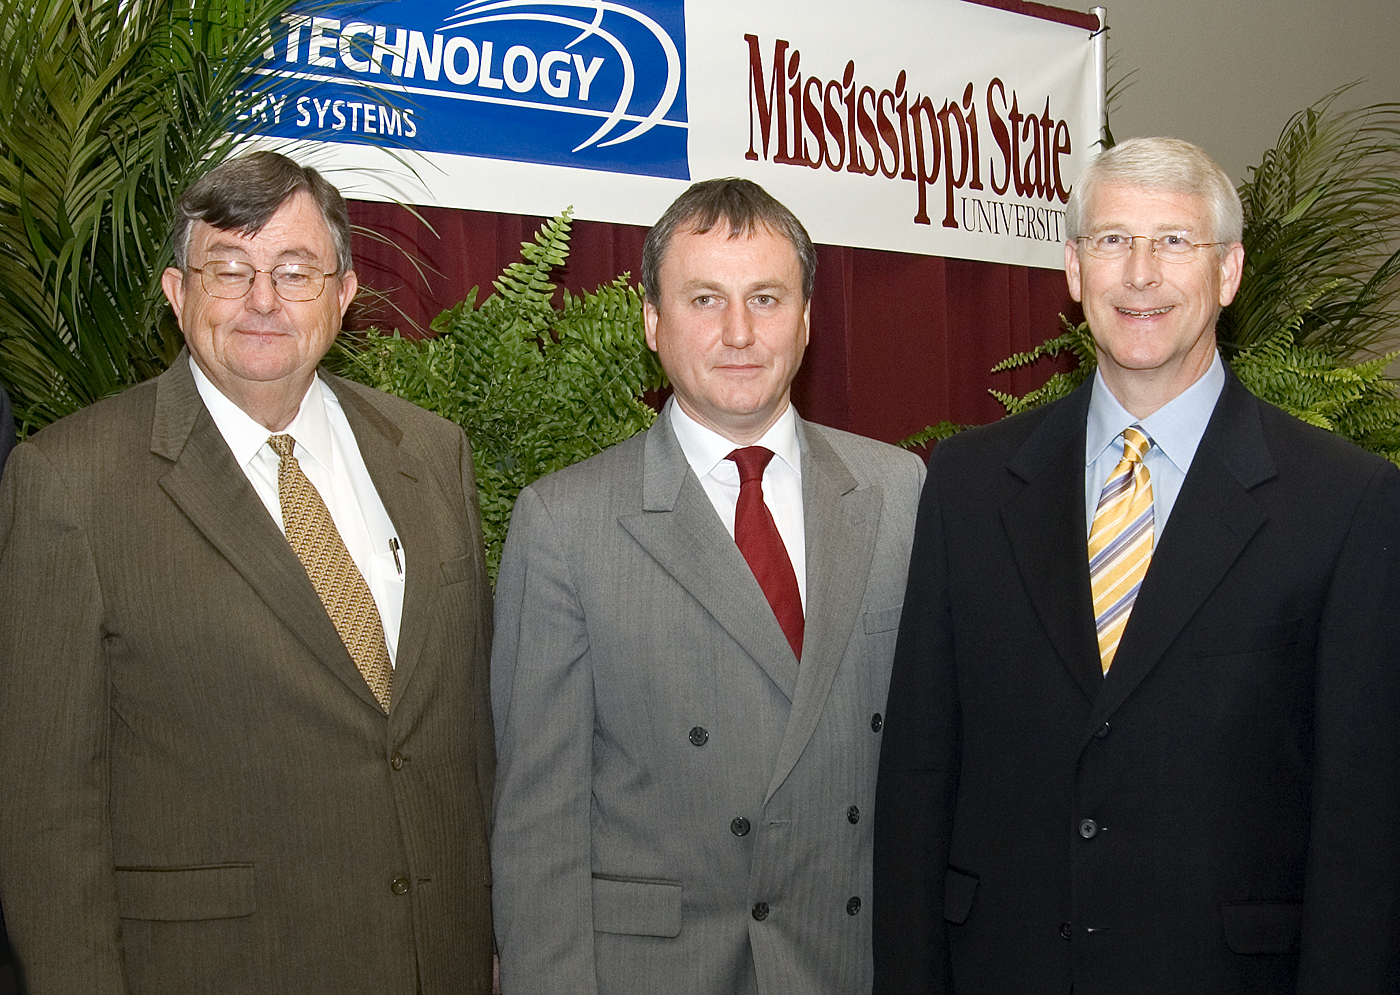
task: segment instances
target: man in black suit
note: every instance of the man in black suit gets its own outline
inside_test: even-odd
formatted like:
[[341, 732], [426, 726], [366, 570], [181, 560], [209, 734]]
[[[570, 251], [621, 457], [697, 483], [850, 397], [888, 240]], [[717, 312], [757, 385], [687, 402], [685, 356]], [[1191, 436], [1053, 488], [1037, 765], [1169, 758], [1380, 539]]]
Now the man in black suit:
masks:
[[[0, 472], [3, 472], [4, 463], [15, 441], [15, 431], [10, 401], [4, 388], [0, 385]], [[0, 995], [9, 995], [16, 990], [8, 942], [4, 927], [3, 910], [0, 910]]]
[[1102, 154], [1086, 169], [1068, 205], [1067, 280], [1082, 303], [1098, 350], [1097, 376], [1069, 398], [938, 445], [923, 495], [890, 693], [877, 799], [874, 930], [877, 994], [955, 992], [959, 995], [1230, 995], [1241, 993], [1400, 993], [1400, 470], [1251, 396], [1217, 357], [1217, 313], [1234, 298], [1243, 265], [1241, 205], [1226, 176], [1195, 145], [1168, 139], [1134, 139]]
[[[6, 392], [0, 386], [0, 472], [2, 472], [9, 453], [15, 442], [15, 428], [10, 401]], [[0, 951], [4, 950], [0, 946]]]

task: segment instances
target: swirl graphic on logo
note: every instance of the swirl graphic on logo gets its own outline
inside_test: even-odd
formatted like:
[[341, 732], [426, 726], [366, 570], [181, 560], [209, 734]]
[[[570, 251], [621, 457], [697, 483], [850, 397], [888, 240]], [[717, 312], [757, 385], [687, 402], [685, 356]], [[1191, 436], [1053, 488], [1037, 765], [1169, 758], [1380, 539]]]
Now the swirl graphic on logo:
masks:
[[[580, 33], [564, 47], [569, 50], [591, 36], [610, 46], [618, 55], [623, 71], [622, 86], [612, 110], [597, 130], [572, 151], [578, 152], [596, 144], [601, 148], [626, 142], [647, 132], [661, 122], [674, 103], [679, 90], [682, 74], [680, 54], [672, 38], [654, 19], [632, 8], [605, 0], [559, 0], [543, 3], [526, 0], [470, 0], [457, 8], [457, 14], [443, 22], [446, 28], [456, 28], [496, 22], [524, 21], [577, 27]], [[666, 82], [654, 106], [643, 115], [632, 110], [636, 87], [636, 70], [633, 56], [619, 37], [604, 26], [607, 15], [625, 18], [642, 26], [654, 37], [665, 57], [667, 69]], [[608, 137], [623, 121], [635, 121], [634, 126], [620, 135]]]

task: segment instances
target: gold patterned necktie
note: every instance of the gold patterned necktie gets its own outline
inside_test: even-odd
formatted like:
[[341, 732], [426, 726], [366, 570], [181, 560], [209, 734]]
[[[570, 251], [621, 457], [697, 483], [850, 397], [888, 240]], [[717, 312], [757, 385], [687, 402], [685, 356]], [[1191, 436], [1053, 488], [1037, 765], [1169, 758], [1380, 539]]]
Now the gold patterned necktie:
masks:
[[381, 619], [367, 584], [356, 567], [318, 491], [306, 477], [294, 455], [294, 438], [288, 434], [271, 435], [267, 443], [280, 458], [278, 481], [279, 497], [287, 541], [304, 565], [314, 587], [347, 650], [385, 713], [391, 702], [392, 670]]
[[1143, 460], [1153, 442], [1136, 424], [1124, 431], [1124, 454], [1104, 485], [1097, 505], [1088, 545], [1088, 551], [1095, 618], [1103, 675], [1108, 673], [1152, 556], [1154, 532], [1153, 494], [1149, 472]]

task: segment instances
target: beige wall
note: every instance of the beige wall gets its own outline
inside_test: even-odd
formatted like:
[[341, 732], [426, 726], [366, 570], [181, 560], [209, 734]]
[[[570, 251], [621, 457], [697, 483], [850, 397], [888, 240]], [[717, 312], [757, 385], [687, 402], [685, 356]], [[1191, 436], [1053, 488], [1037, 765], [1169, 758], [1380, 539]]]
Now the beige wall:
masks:
[[1150, 134], [1173, 135], [1201, 144], [1237, 182], [1272, 147], [1288, 118], [1336, 87], [1365, 76], [1368, 80], [1343, 98], [1351, 105], [1400, 100], [1400, 0], [1104, 0], [1109, 26], [1110, 82], [1136, 68], [1132, 83], [1114, 103], [1110, 122], [1117, 139]]

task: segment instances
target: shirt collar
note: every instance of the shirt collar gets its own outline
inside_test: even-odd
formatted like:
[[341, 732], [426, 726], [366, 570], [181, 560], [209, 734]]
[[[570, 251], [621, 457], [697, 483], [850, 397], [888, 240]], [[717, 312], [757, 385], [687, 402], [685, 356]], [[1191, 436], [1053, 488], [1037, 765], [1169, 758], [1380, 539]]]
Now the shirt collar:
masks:
[[299, 460], [308, 455], [329, 472], [334, 472], [333, 450], [323, 385], [318, 376], [314, 378], [300, 404], [297, 415], [281, 433], [273, 433], [252, 418], [217, 388], [190, 357], [189, 362], [200, 396], [240, 467], [247, 467], [272, 434], [289, 434], [296, 440]]
[[[688, 461], [699, 477], [707, 476], [739, 446], [730, 440], [702, 425], [686, 414], [674, 398], [669, 405], [672, 428]], [[778, 419], [758, 441], [752, 444], [770, 449], [800, 477], [801, 473], [800, 449], [797, 438], [795, 408], [789, 403]]]
[[1208, 370], [1191, 386], [1146, 418], [1137, 419], [1121, 405], [1103, 380], [1101, 371], [1096, 371], [1086, 427], [1085, 466], [1093, 464], [1127, 427], [1139, 423], [1152, 440], [1153, 444], [1183, 475], [1188, 471], [1225, 382], [1223, 363], [1217, 351]]

